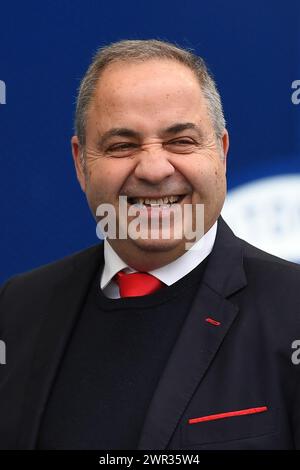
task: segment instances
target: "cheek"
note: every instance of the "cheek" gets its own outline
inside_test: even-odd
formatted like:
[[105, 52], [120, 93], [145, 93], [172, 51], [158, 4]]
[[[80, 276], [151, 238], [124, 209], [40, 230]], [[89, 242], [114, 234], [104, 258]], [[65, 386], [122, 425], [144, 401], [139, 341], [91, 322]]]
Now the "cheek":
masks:
[[91, 199], [103, 202], [110, 202], [118, 196], [120, 189], [124, 183], [128, 173], [127, 169], [117, 161], [105, 161], [98, 162], [87, 169], [87, 191], [90, 199]]
[[107, 199], [109, 199], [109, 191], [110, 187], [108, 183], [111, 179], [111, 175], [106, 174], [106, 172], [98, 165], [92, 165], [87, 168], [86, 183], [86, 196], [89, 202], [89, 205], [94, 209], [101, 203], [106, 202]]
[[222, 165], [217, 162], [214, 165], [203, 162], [201, 164], [197, 164], [190, 168], [186, 171], [185, 176], [193, 187], [194, 191], [203, 199], [211, 200], [212, 201], [221, 197], [225, 194], [226, 188], [226, 179], [224, 169]]
[[217, 166], [211, 167], [213, 166], [206, 163], [208, 162], [197, 162], [197, 164], [192, 165], [186, 169], [186, 177], [192, 185], [196, 191], [202, 192], [206, 189], [217, 183], [219, 176], [219, 171]]
[[218, 166], [214, 171], [214, 182], [215, 186], [221, 190], [223, 190], [222, 189], [226, 183], [226, 177], [225, 172], [223, 166]]
[[214, 170], [209, 179], [209, 190], [210, 194], [208, 195], [213, 203], [213, 201], [215, 201], [214, 203], [218, 205], [219, 203], [223, 203], [224, 198], [226, 193], [226, 178], [223, 167], [219, 166], [214, 169]]

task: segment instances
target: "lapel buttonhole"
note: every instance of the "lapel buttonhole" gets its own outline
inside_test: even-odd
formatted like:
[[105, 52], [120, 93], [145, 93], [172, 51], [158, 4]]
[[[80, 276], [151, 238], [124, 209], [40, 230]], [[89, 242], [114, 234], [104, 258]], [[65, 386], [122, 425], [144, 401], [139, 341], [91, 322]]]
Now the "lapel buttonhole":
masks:
[[205, 319], [205, 321], [215, 326], [220, 326], [221, 324], [220, 322], [216, 320], [209, 317]]

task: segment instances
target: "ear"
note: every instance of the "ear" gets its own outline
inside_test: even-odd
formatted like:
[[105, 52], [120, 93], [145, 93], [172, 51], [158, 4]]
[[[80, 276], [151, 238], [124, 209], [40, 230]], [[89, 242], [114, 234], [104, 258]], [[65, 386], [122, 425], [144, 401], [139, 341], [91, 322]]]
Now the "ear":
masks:
[[224, 132], [221, 141], [221, 145], [223, 153], [223, 163], [225, 168], [225, 172], [226, 174], [227, 162], [227, 155], [229, 147], [229, 135], [227, 129], [224, 129]]
[[71, 142], [73, 159], [78, 180], [82, 190], [84, 193], [86, 190], [86, 180], [84, 168], [83, 163], [83, 150], [79, 142], [79, 140], [77, 136], [76, 135], [72, 137]]

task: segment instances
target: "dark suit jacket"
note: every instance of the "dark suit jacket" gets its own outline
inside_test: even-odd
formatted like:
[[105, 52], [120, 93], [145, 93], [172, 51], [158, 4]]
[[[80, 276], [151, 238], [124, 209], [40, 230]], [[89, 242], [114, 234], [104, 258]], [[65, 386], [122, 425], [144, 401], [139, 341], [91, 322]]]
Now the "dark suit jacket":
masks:
[[[292, 342], [300, 337], [300, 267], [265, 253], [236, 237], [220, 216], [216, 241], [203, 278], [191, 308], [155, 391], [145, 419], [138, 449], [300, 449], [300, 366], [292, 363]], [[99, 244], [59, 261], [13, 278], [3, 286], [0, 296], [0, 338], [6, 342], [7, 364], [0, 367], [0, 449], [34, 449], [43, 412], [71, 330], [80, 312], [90, 283], [103, 260], [103, 245]]]

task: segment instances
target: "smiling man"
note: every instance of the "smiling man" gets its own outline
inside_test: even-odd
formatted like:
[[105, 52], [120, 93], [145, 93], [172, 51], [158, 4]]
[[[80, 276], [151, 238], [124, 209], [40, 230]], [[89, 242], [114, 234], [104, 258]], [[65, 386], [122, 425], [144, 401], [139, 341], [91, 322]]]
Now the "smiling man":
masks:
[[[93, 214], [101, 203], [109, 203], [118, 208], [120, 195], [125, 195], [129, 202], [145, 202], [149, 209], [148, 213], [151, 218], [151, 208], [170, 202], [170, 197], [183, 207], [187, 204], [204, 204], [204, 232], [208, 231], [217, 220], [224, 202], [226, 187], [225, 173], [228, 144], [228, 134], [223, 124], [222, 111], [217, 109], [221, 123], [218, 129], [208, 109], [214, 105], [206, 99], [195, 72], [179, 61], [166, 57], [149, 57], [147, 61], [138, 58], [138, 53], [136, 59], [112, 61], [106, 65], [95, 88], [92, 101], [87, 108], [84, 138], [73, 136], [72, 143], [77, 173], [81, 187], [86, 194]], [[174, 238], [176, 227], [172, 226], [171, 236], [167, 239], [150, 237], [134, 239], [130, 238], [110, 240], [110, 245], [127, 264], [138, 270], [148, 271], [167, 264], [184, 254], [186, 240], [184, 236]], [[82, 84], [81, 93], [85, 92], [85, 83]], [[117, 222], [119, 214], [117, 209]]]
[[99, 50], [81, 82], [77, 100], [75, 130], [71, 143], [77, 177], [96, 222], [105, 230], [103, 221], [117, 229], [107, 233], [103, 242], [59, 261], [11, 279], [2, 288], [0, 300], [0, 332], [7, 349], [7, 362], [0, 370], [0, 447], [6, 449], [300, 449], [299, 367], [291, 360], [293, 342], [300, 337], [299, 267], [263, 252], [236, 237], [220, 215], [226, 193], [226, 160], [229, 144], [220, 97], [213, 80], [201, 58], [172, 44], [155, 40], [115, 42]]

